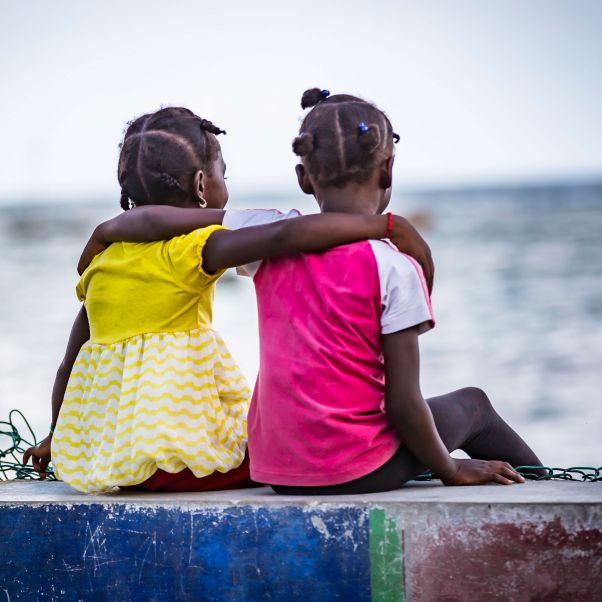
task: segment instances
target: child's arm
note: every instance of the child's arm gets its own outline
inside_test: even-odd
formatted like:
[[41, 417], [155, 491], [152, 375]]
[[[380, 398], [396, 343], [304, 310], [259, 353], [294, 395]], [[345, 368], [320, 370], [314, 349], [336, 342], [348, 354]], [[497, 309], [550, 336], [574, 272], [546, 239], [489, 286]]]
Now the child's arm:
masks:
[[84, 249], [78, 264], [78, 272], [80, 276], [93, 258], [113, 242], [123, 241], [130, 242], [146, 242], [158, 240], [166, 240], [183, 234], [187, 234], [199, 228], [222, 224], [225, 210], [209, 209], [181, 208], [157, 205], [134, 208], [100, 224], [96, 227]]
[[[64, 357], [58, 369], [52, 391], [52, 412], [51, 431], [54, 430], [62, 404], [68, 381], [74, 364], [81, 347], [89, 338], [90, 334], [86, 308], [82, 305], [73, 325]], [[27, 464], [30, 457], [35, 471], [39, 473], [41, 479], [45, 479], [47, 467], [51, 459], [51, 450], [52, 432], [36, 445], [26, 450], [23, 457], [23, 464]]]
[[[387, 216], [343, 214], [330, 213], [296, 218], [244, 229], [234, 232], [217, 232], [209, 240], [205, 249], [214, 247], [222, 261], [211, 258], [204, 268], [210, 271], [224, 267], [233, 267], [269, 257], [304, 252], [318, 251], [361, 240], [384, 238], [387, 227]], [[119, 241], [140, 242], [168, 239], [213, 224], [221, 224], [225, 212], [220, 210], [178, 208], [163, 206], [150, 206], [133, 209], [98, 226], [87, 245], [78, 265], [80, 275], [95, 255], [112, 242]], [[393, 230], [390, 238], [399, 250], [415, 258], [423, 269], [430, 292], [433, 283], [434, 269], [430, 248], [413, 226], [403, 217], [393, 215]]]
[[[337, 213], [316, 214], [233, 231], [227, 230], [216, 231], [208, 240], [203, 250], [203, 269], [208, 272], [214, 272], [220, 269], [238, 266], [269, 258], [304, 252], [318, 252], [333, 247], [363, 240], [383, 238], [387, 230], [387, 215], [365, 215]], [[393, 219], [393, 233], [390, 238], [400, 240], [400, 231], [403, 227], [403, 218]]]
[[398, 431], [403, 442], [408, 448], [421, 462], [432, 470], [446, 485], [473, 485], [491, 482], [506, 484], [525, 481], [507, 462], [456, 459], [451, 457], [437, 430], [430, 408], [422, 396], [419, 383], [419, 362], [418, 327], [414, 327], [383, 336], [383, 343], [385, 366], [385, 406], [388, 417]]

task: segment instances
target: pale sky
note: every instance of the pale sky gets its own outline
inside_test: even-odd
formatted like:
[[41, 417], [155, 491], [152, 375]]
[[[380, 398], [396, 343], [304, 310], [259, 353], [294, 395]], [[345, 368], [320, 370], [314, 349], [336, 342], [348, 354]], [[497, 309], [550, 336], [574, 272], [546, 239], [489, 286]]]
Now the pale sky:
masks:
[[0, 157], [0, 203], [29, 198], [52, 200], [120, 196], [115, 176], [118, 147], [126, 121], [166, 104], [184, 105], [229, 131], [222, 141], [230, 178], [229, 186], [234, 193], [295, 192], [291, 144], [303, 113], [298, 103], [304, 89], [318, 85], [335, 92], [355, 93], [376, 102], [390, 117], [401, 138], [396, 165], [396, 185], [436, 187], [441, 185], [569, 178], [602, 175], [602, 2], [583, 0], [528, 0], [367, 1], [239, 2], [172, 1], [10, 2], [3, 0], [0, 15], [0, 113], [2, 117]]

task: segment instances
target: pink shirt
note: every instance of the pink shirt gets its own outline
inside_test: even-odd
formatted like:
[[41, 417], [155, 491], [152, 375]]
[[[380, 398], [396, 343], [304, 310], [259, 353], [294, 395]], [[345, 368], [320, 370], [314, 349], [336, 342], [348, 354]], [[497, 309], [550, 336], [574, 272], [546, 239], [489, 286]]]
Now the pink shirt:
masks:
[[[386, 241], [368, 241], [336, 248], [326, 252], [265, 261], [245, 268], [254, 278], [258, 302], [260, 345], [260, 366], [248, 420], [249, 448], [252, 478], [259, 482], [281, 485], [314, 486], [343, 483], [367, 474], [385, 463], [400, 445], [400, 440], [384, 411], [384, 367], [381, 336], [419, 324], [424, 332], [435, 324], [422, 271], [414, 260], [400, 253]], [[223, 223], [228, 227], [265, 223], [273, 218], [264, 212], [249, 222], [250, 212], [229, 212], [249, 215], [237, 217], [230, 215]]]

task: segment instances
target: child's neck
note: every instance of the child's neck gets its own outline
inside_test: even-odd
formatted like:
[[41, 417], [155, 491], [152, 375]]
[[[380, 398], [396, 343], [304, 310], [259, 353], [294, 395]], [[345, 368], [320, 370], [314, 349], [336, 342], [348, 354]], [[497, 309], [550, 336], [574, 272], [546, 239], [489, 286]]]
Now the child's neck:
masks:
[[363, 184], [348, 184], [342, 187], [337, 187], [319, 188], [315, 190], [315, 197], [322, 212], [334, 212], [364, 214], [377, 214], [381, 201], [381, 190], [367, 187]]

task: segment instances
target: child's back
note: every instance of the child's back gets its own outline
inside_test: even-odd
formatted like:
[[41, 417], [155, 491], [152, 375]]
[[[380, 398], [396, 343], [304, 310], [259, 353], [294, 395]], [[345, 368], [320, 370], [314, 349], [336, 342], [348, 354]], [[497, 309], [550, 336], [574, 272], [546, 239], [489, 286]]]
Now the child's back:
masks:
[[61, 478], [77, 489], [90, 492], [117, 485], [126, 486], [143, 482], [160, 469], [173, 474], [188, 467], [196, 477], [228, 471], [243, 462], [246, 445], [246, 413], [248, 409], [249, 391], [245, 380], [219, 336], [211, 329], [212, 303], [215, 283], [221, 272], [209, 276], [201, 268], [203, 245], [216, 227], [210, 227], [164, 242], [138, 244], [117, 242], [98, 256], [82, 277], [77, 288], [79, 299], [85, 302], [90, 324], [91, 340], [82, 347], [70, 379], [53, 440], [53, 462]]
[[[265, 262], [255, 276], [259, 307], [261, 364], [249, 417], [249, 443], [252, 478], [273, 485], [277, 493], [296, 494], [366, 493], [397, 488], [429, 467], [448, 484], [474, 484], [492, 481], [509, 484], [523, 480], [503, 459], [518, 464], [539, 464], [538, 458], [493, 409], [485, 393], [472, 387], [425, 401], [420, 390], [418, 335], [432, 325], [432, 314], [425, 280], [411, 259], [393, 250], [385, 241], [349, 245], [318, 255]], [[334, 95], [316, 88], [303, 93], [302, 108], [314, 107], [304, 118], [292, 148], [302, 161], [296, 168], [300, 189], [316, 198], [322, 212], [342, 212], [368, 215], [382, 212], [390, 202], [395, 141], [399, 139], [386, 115], [371, 104], [351, 95]], [[474, 459], [460, 461], [450, 457], [449, 452], [460, 447]]]
[[425, 331], [433, 321], [427, 290], [419, 266], [385, 241], [370, 241], [343, 246], [323, 253], [263, 262], [254, 279], [258, 299], [261, 352], [260, 370], [249, 418], [251, 469], [255, 479], [272, 484], [309, 486], [337, 484], [367, 474], [388, 460], [400, 445], [399, 437], [384, 411], [384, 371], [382, 335], [420, 324]]

